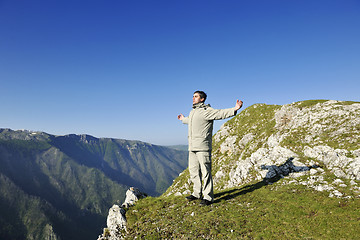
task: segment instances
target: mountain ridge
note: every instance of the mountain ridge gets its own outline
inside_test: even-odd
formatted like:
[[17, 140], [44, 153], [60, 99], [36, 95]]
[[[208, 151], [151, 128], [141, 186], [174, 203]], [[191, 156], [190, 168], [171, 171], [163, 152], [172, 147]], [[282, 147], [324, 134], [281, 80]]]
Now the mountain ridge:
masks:
[[[0, 236], [6, 239], [47, 239], [56, 235], [62, 239], [83, 239], [96, 238], [97, 234], [96, 228], [101, 229], [107, 210], [113, 203], [120, 202], [125, 198], [125, 192], [129, 186], [134, 186], [151, 195], [156, 196], [164, 192], [170, 185], [172, 181], [186, 166], [188, 153], [169, 148], [139, 141], [107, 138], [98, 138], [88, 135], [79, 135], [71, 134], [60, 136], [52, 135], [47, 133], [22, 130], [0, 129], [0, 174], [1, 180], [0, 190], [4, 193], [0, 198], [0, 210], [10, 209], [14, 213], [0, 218], [1, 223], [11, 222], [0, 227]], [[22, 226], [18, 232], [19, 238], [14, 237], [12, 229], [14, 225]], [[26, 205], [32, 210], [24, 211]], [[29, 220], [38, 224], [28, 224]], [[24, 199], [19, 202], [14, 199]], [[13, 220], [7, 219], [13, 215]]]

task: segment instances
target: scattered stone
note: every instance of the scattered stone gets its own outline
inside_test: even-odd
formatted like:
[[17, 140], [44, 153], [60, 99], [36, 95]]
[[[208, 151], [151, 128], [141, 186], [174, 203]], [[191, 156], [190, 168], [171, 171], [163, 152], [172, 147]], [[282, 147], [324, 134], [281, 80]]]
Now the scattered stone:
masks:
[[338, 198], [343, 196], [343, 193], [342, 193], [337, 190], [335, 190], [329, 194], [329, 197], [338, 197]]
[[350, 185], [355, 186], [353, 185], [357, 185], [357, 183], [353, 180], [351, 180], [350, 183]]
[[333, 182], [333, 184], [338, 184], [345, 183], [340, 179], [335, 179]]

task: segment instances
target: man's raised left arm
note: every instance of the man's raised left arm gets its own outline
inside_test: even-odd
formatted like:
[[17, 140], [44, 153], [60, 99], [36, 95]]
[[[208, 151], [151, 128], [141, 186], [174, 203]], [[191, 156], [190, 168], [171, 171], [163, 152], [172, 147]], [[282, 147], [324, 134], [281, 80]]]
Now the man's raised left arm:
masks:
[[225, 119], [236, 115], [238, 110], [242, 107], [243, 103], [242, 101], [238, 100], [237, 99], [235, 107], [226, 109], [216, 109], [210, 108], [205, 111], [205, 119], [210, 120], [216, 120]]

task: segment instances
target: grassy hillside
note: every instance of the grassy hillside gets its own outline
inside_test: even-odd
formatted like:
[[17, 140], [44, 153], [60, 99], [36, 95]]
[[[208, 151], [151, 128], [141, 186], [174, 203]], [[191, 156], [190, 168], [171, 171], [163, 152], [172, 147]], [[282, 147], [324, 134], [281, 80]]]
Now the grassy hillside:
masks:
[[140, 201], [126, 212], [128, 223], [128, 239], [138, 238], [143, 239], [360, 239], [360, 103], [322, 100], [310, 100], [280, 106], [276, 105], [256, 104], [249, 107], [223, 125], [213, 138], [213, 173], [215, 193], [215, 202], [209, 206], [201, 207], [198, 202], [187, 202], [184, 197], [191, 193], [192, 187], [187, 170], [180, 174], [171, 187], [160, 198], [147, 198]]
[[128, 234], [126, 239], [174, 239], [360, 239], [360, 199], [345, 199], [329, 198], [327, 193], [312, 190], [302, 185], [283, 184], [283, 179], [269, 186], [261, 181], [221, 191], [215, 193], [215, 201], [212, 205], [203, 207], [199, 205], [199, 201], [187, 202], [183, 196], [174, 196], [142, 199], [133, 207], [128, 210], [126, 216], [128, 220]]
[[[276, 105], [256, 104], [249, 107], [223, 125], [213, 138], [213, 167], [214, 185], [215, 189], [222, 190], [247, 183], [256, 180], [260, 181], [265, 178], [268, 171], [263, 167], [276, 168], [284, 165], [289, 159], [293, 159], [294, 165], [301, 166], [315, 166], [321, 176], [321, 171], [332, 174], [333, 178], [338, 177], [345, 181], [347, 179], [360, 180], [360, 176], [357, 172], [360, 153], [360, 103], [322, 100], [309, 100], [285, 105], [284, 106]], [[191, 187], [189, 181], [188, 171], [184, 171], [167, 191], [166, 195], [177, 194], [188, 194]]]

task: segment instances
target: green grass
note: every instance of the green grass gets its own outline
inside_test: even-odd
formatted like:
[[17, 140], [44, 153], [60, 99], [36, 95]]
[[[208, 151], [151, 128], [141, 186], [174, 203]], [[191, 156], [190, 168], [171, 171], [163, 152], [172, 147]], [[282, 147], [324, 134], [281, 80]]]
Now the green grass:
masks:
[[321, 100], [308, 100], [297, 102], [296, 103], [298, 108], [300, 108], [311, 107], [319, 103], [323, 103], [329, 101], [327, 100], [319, 99]]
[[187, 202], [183, 196], [179, 197], [174, 196], [153, 198], [149, 197], [141, 200], [133, 207], [127, 210], [128, 232], [126, 239], [174, 239], [360, 239], [360, 200], [355, 198], [345, 199], [329, 198], [327, 192], [317, 192], [301, 185], [282, 185], [283, 179], [271, 185], [267, 185], [262, 182], [257, 182], [236, 188], [223, 191], [216, 193], [215, 201], [211, 206], [200, 207], [198, 201]]

